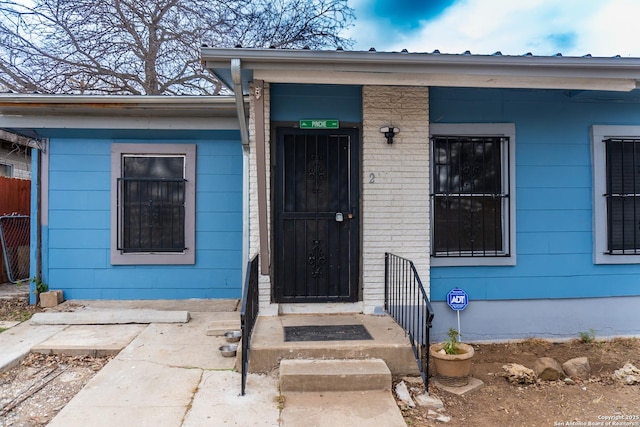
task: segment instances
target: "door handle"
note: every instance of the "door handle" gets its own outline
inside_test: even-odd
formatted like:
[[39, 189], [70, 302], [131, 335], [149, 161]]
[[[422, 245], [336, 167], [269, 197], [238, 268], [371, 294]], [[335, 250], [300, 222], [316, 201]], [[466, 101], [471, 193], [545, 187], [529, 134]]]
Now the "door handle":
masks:
[[350, 213], [345, 214], [341, 212], [336, 212], [335, 217], [335, 221], [338, 222], [342, 222], [346, 219], [352, 219], [354, 214]]

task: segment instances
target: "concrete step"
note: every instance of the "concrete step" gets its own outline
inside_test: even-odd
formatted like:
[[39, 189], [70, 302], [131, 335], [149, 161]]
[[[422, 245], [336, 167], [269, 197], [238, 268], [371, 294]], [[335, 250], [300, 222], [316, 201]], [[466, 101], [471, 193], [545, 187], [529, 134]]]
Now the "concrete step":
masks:
[[235, 330], [240, 330], [241, 325], [239, 312], [219, 312], [215, 314], [215, 318], [207, 324], [206, 333], [207, 336], [222, 336], [225, 332]]
[[406, 427], [407, 425], [397, 404], [391, 392], [375, 390], [373, 391], [334, 392], [315, 393], [311, 392], [290, 392], [286, 394], [283, 409], [280, 417], [284, 426], [298, 426], [331, 427], [339, 426], [362, 427], [382, 426], [387, 427]]
[[280, 363], [280, 391], [285, 392], [313, 392], [340, 391], [391, 390], [391, 373], [385, 362], [380, 359], [351, 359], [317, 360], [284, 359]]
[[[280, 361], [284, 359], [314, 359], [318, 360], [347, 359], [382, 359], [394, 376], [419, 375], [417, 366], [411, 345], [403, 330], [388, 316], [377, 316], [358, 314], [341, 315], [332, 314], [330, 315], [297, 315], [275, 316], [259, 316], [251, 340], [251, 350], [248, 371], [256, 373], [267, 373], [278, 369]], [[350, 325], [359, 324], [365, 325], [373, 340], [335, 341], [284, 341], [284, 326], [324, 325]]]
[[163, 323], [189, 323], [190, 315], [188, 311], [167, 311], [144, 309], [122, 309], [120, 310], [102, 310], [88, 311], [66, 312], [43, 312], [34, 314], [31, 319], [31, 323], [35, 325], [79, 325], [134, 324]]

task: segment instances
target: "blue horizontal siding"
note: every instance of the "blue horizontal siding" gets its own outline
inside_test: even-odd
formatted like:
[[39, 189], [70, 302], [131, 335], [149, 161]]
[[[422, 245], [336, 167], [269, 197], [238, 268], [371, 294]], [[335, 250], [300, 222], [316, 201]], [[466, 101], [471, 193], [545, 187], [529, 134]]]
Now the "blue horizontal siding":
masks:
[[272, 121], [292, 121], [296, 122], [303, 119], [337, 119], [342, 122], [362, 123], [362, 86], [330, 85], [271, 84], [270, 89], [271, 102], [270, 117]]
[[520, 188], [517, 192], [517, 202], [516, 209], [521, 210], [578, 210], [582, 209], [586, 210], [590, 210], [591, 206], [591, 188], [557, 188], [551, 187], [541, 188], [543, 187], [534, 188]]
[[593, 264], [592, 185], [590, 127], [595, 124], [624, 125], [640, 125], [640, 93], [572, 92], [567, 91], [431, 88], [430, 93], [430, 119], [445, 123], [516, 123], [516, 238], [517, 258], [515, 266], [493, 267], [432, 267], [431, 272], [431, 296], [434, 301], [443, 301], [451, 288], [461, 287], [469, 293], [470, 300], [497, 300], [625, 296], [640, 295], [640, 265], [597, 265]]
[[80, 154], [69, 154], [60, 154], [50, 158], [49, 167], [49, 171], [70, 171], [75, 173], [80, 172], [110, 172], [110, 157], [109, 153], [100, 155]]
[[75, 228], [71, 229], [62, 229], [54, 228], [49, 230], [50, 249], [102, 249], [109, 246], [110, 242], [110, 231], [108, 228], [102, 229], [92, 229], [88, 228], [82, 229]]
[[68, 230], [73, 229], [83, 230], [92, 229], [109, 229], [110, 217], [110, 212], [102, 210], [50, 210], [49, 217], [49, 225], [53, 230], [58, 229], [64, 229]]
[[[67, 299], [127, 299], [236, 298], [241, 295], [242, 259], [242, 150], [238, 131], [154, 132], [100, 130], [77, 132], [73, 130], [49, 130], [49, 201], [48, 224], [43, 227], [43, 274], [51, 289], [63, 289]], [[141, 265], [131, 266], [110, 264], [111, 178], [111, 143], [144, 143], [197, 144], [196, 176], [196, 265]]]
[[518, 163], [516, 171], [516, 179], [519, 188], [551, 188], [555, 187], [570, 188], [592, 188], [588, 184], [591, 179], [591, 165], [577, 165], [573, 166], [565, 165], [539, 165], [535, 166]]
[[110, 208], [110, 190], [81, 190], [77, 191], [63, 190], [51, 190], [49, 193], [49, 209], [53, 211], [60, 210], [67, 210], [65, 211], [77, 210], [81, 211], [96, 210], [108, 211]]

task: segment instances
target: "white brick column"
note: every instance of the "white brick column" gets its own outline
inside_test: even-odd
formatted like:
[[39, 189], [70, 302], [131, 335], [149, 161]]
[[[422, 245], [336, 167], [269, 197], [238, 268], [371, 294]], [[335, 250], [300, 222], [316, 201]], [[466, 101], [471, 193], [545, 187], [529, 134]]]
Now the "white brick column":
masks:
[[[257, 178], [255, 105], [256, 101], [253, 86], [251, 91], [250, 106], [249, 131], [250, 137], [249, 174], [249, 250], [250, 257], [259, 252], [260, 244], [260, 240], [258, 216], [258, 193]], [[264, 105], [264, 129], [266, 149], [266, 161], [267, 209], [267, 228], [270, 237], [271, 221], [271, 202], [270, 189], [271, 181], [270, 170], [271, 140], [270, 117], [270, 92], [268, 83], [264, 83], [262, 94]], [[261, 315], [277, 315], [277, 305], [271, 303], [271, 283], [270, 276], [259, 274], [259, 309]]]
[[[428, 87], [365, 86], [363, 90], [362, 211], [362, 232], [363, 236], [362, 259], [364, 313], [380, 312], [384, 305], [384, 252], [390, 252], [413, 261], [428, 293], [429, 281], [430, 220], [429, 209], [429, 138]], [[390, 145], [380, 132], [380, 127], [392, 126], [400, 129], [400, 133], [394, 137], [394, 143]]]

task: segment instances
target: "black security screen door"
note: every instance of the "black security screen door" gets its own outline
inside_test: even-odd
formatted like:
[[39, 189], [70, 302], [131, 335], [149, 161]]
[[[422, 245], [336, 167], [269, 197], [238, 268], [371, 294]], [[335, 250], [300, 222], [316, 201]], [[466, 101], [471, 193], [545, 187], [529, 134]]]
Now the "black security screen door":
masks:
[[358, 299], [359, 238], [358, 233], [358, 134], [356, 129], [324, 130], [304, 130], [280, 127], [277, 140], [275, 182], [275, 245], [274, 298], [276, 302], [352, 302]]

